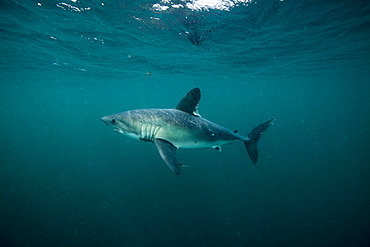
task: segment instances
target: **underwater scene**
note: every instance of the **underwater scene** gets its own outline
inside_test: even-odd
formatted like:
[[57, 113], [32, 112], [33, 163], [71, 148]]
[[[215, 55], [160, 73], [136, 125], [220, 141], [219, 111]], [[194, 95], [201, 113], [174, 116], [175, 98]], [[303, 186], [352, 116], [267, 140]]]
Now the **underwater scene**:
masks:
[[250, 246], [254, 247], [277, 246], [343, 246], [370, 247], [370, 2], [358, 0], [320, 1], [262, 0], [21, 0], [0, 0], [0, 247], [79, 246]]

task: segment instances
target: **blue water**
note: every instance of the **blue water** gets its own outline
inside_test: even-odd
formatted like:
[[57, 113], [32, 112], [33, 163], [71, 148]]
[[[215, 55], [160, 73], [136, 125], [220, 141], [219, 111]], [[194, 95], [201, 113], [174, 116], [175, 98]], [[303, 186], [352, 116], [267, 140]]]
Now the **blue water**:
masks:
[[[120, 1], [43, 1], [7, 0], [0, 3], [0, 246], [370, 246], [370, 152], [370, 1], [285, 1], [268, 0], [220, 2], [216, 5], [202, 5], [201, 1]], [[178, 150], [178, 160], [191, 167], [183, 167], [181, 176], [176, 176], [166, 167], [153, 144], [133, 140], [118, 134], [99, 120], [103, 116], [137, 108], [172, 108], [193, 87], [199, 87], [203, 95], [198, 110], [203, 117], [245, 135], [255, 126], [272, 117], [278, 119], [259, 141], [260, 160], [256, 166], [252, 164], [242, 143], [224, 146], [221, 152], [211, 149]]]

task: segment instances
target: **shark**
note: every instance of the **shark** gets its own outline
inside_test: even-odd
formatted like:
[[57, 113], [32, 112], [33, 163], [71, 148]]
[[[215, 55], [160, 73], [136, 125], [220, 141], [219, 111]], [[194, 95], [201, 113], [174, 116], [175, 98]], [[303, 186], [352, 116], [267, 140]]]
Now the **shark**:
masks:
[[194, 88], [185, 95], [175, 108], [171, 109], [143, 109], [131, 110], [116, 114], [105, 116], [101, 118], [104, 123], [113, 127], [119, 133], [138, 140], [155, 144], [161, 157], [174, 174], [180, 175], [182, 166], [179, 162], [176, 155], [178, 149], [205, 148], [212, 148], [221, 151], [221, 146], [239, 141], [243, 142], [248, 153], [252, 163], [256, 164], [258, 160], [258, 151], [257, 144], [260, 138], [267, 128], [272, 125], [276, 118], [272, 118], [252, 129], [247, 136], [240, 135], [237, 131], [232, 131], [208, 120], [200, 116], [198, 112], [198, 107], [201, 96], [201, 92], [199, 88]]

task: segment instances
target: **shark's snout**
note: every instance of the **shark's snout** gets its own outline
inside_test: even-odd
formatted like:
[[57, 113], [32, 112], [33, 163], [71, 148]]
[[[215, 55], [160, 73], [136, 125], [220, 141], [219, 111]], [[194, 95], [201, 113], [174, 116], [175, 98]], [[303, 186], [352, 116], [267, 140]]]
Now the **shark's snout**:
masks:
[[107, 116], [105, 116], [100, 119], [106, 124], [109, 125], [111, 120], [112, 119]]

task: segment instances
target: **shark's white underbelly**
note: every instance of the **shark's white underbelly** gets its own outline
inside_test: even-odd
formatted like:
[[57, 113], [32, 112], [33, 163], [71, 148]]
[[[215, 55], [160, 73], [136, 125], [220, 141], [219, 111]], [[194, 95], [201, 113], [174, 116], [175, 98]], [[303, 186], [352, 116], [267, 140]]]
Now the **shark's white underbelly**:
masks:
[[208, 137], [208, 139], [202, 138], [200, 134], [199, 136], [197, 133], [187, 131], [183, 129], [170, 129], [170, 130], [163, 128], [161, 128], [158, 132], [156, 136], [156, 138], [163, 139], [173, 144], [175, 147], [180, 148], [192, 149], [197, 148], [210, 148], [224, 145], [233, 142], [233, 141], [228, 140], [228, 141], [220, 139], [212, 141], [210, 141]]

